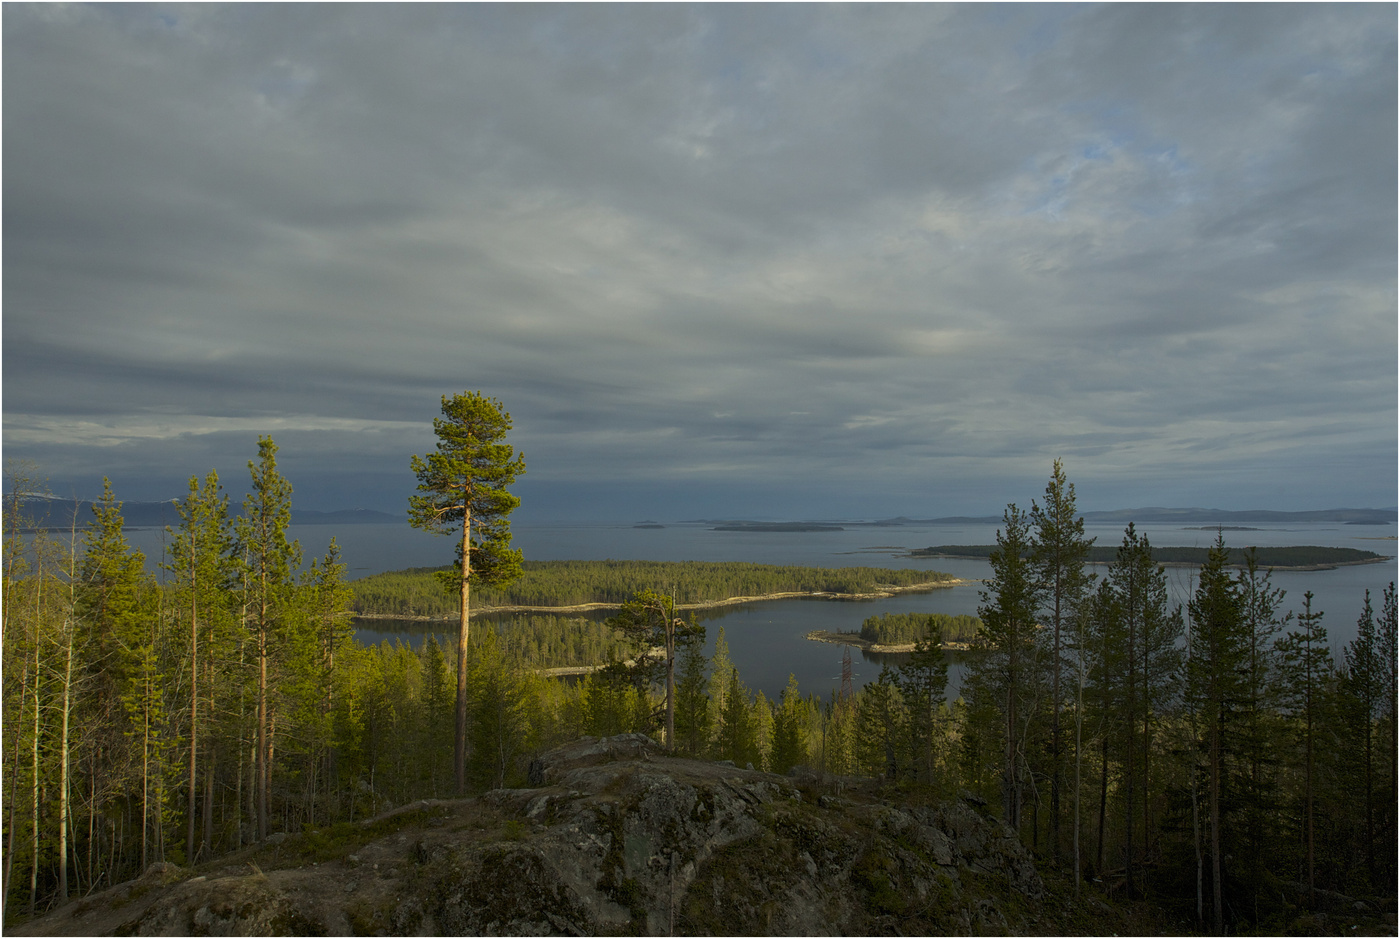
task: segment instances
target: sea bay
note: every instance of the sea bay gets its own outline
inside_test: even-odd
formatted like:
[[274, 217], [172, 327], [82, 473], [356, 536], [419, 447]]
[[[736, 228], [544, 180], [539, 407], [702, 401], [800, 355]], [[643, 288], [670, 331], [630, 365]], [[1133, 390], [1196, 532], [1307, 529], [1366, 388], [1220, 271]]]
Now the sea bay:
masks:
[[[827, 695], [840, 684], [843, 646], [803, 639], [811, 630], [857, 630], [864, 618], [889, 612], [976, 613], [989, 565], [984, 559], [908, 558], [908, 550], [940, 544], [984, 544], [994, 542], [997, 525], [978, 523], [879, 526], [834, 522], [844, 530], [809, 532], [717, 532], [709, 522], [668, 523], [660, 529], [620, 523], [516, 526], [514, 542], [530, 560], [623, 559], [726, 561], [830, 567], [857, 566], [908, 568], [944, 571], [968, 581], [960, 586], [865, 601], [784, 599], [707, 611], [707, 652], [712, 654], [719, 627], [723, 627], [733, 660], [748, 686], [776, 698], [794, 673], [802, 691]], [[1272, 583], [1286, 592], [1282, 610], [1301, 610], [1304, 591], [1313, 592], [1313, 610], [1323, 610], [1335, 658], [1353, 636], [1366, 589], [1378, 607], [1384, 587], [1396, 579], [1396, 560], [1317, 571], [1276, 571]], [[294, 533], [307, 548], [336, 534], [354, 578], [383, 570], [444, 564], [452, 559], [452, 542], [402, 525], [300, 526]], [[1394, 526], [1350, 526], [1337, 523], [1314, 523], [1221, 532], [1229, 545], [1328, 545], [1395, 554]], [[414, 624], [381, 621], [361, 622], [360, 641], [375, 642], [398, 639], [416, 644], [429, 632], [449, 635], [455, 623]], [[1213, 542], [1217, 532], [1172, 523], [1138, 525], [1155, 546], [1205, 546]], [[1193, 568], [1171, 567], [1166, 572], [1174, 603], [1186, 603], [1195, 584]], [[887, 658], [852, 650], [855, 686], [875, 679]], [[1086, 534], [1099, 544], [1116, 545], [1124, 536], [1121, 525], [1086, 525]], [[950, 669], [950, 693], [955, 692], [960, 667]]]

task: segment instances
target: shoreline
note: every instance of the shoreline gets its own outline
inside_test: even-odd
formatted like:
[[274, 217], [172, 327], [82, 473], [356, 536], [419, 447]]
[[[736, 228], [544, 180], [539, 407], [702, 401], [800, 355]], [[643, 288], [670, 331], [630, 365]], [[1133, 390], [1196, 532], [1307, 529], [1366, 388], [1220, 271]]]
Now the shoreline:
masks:
[[[741, 596], [712, 601], [676, 605], [676, 611], [705, 610], [761, 602], [788, 599], [821, 599], [835, 601], [856, 601], [882, 599], [905, 593], [925, 592], [965, 585], [976, 581], [959, 578], [902, 586], [892, 586], [873, 593], [854, 594], [796, 591], [757, 596]], [[623, 603], [590, 602], [563, 606], [523, 605], [483, 606], [472, 610], [472, 614], [531, 613], [559, 614], [587, 612], [599, 610], [620, 609]], [[454, 622], [459, 618], [457, 613], [429, 615], [365, 613], [355, 612], [353, 616], [362, 619], [408, 621], [413, 622]]]
[[[863, 639], [856, 633], [834, 633], [829, 631], [815, 630], [805, 634], [803, 638], [812, 641], [853, 646], [867, 652], [881, 654], [912, 653], [916, 646], [915, 642], [886, 644], [876, 643]], [[939, 644], [943, 651], [970, 651], [972, 644], [965, 642], [945, 641]]]

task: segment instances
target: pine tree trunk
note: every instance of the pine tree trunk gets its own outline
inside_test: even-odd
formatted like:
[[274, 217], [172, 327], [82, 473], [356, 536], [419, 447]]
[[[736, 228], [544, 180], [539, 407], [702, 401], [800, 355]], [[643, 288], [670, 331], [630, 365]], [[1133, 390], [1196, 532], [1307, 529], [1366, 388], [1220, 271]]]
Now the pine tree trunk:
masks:
[[471, 568], [470, 543], [471, 516], [469, 506], [464, 506], [461, 549], [462, 553], [460, 596], [457, 681], [455, 711], [454, 756], [454, 778], [457, 797], [463, 797], [466, 793], [467, 705], [467, 688], [466, 684], [468, 660], [470, 581]]

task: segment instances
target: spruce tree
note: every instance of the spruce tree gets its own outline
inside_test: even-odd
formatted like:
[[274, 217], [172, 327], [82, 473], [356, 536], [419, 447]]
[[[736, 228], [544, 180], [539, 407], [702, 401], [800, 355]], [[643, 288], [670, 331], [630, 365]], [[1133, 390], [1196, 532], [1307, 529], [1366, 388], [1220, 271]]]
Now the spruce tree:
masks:
[[1325, 628], [1322, 624], [1323, 613], [1312, 611], [1312, 592], [1304, 593], [1304, 610], [1297, 617], [1298, 628], [1288, 632], [1278, 643], [1281, 660], [1280, 675], [1284, 705], [1299, 724], [1298, 733], [1301, 738], [1305, 786], [1304, 803], [1307, 881], [1310, 905], [1314, 905], [1316, 888], [1315, 833], [1316, 746], [1320, 718], [1326, 703], [1326, 685], [1332, 676], [1333, 666]]
[[806, 735], [810, 717], [809, 703], [802, 700], [795, 675], [790, 674], [787, 685], [782, 693], [779, 705], [774, 715], [769, 765], [770, 771], [781, 775], [786, 773], [795, 766], [806, 764], [808, 757]]
[[441, 397], [442, 417], [434, 420], [437, 448], [425, 458], [414, 455], [411, 461], [421, 495], [409, 497], [409, 524], [444, 535], [460, 529], [454, 578], [459, 600], [459, 614], [454, 771], [458, 796], [465, 794], [466, 780], [468, 699], [467, 684], [471, 584], [502, 587], [519, 577], [522, 553], [511, 549], [508, 516], [520, 503], [507, 489], [525, 470], [524, 460], [504, 440], [513, 423], [500, 402], [476, 392]]
[[931, 619], [925, 633], [917, 642], [907, 662], [899, 666], [897, 683], [903, 696], [907, 720], [911, 774], [916, 781], [927, 784], [933, 782], [940, 734], [940, 710], [944, 700], [948, 675], [948, 662], [942, 648], [941, 636]]
[[705, 629], [691, 618], [690, 627], [680, 638], [680, 667], [676, 690], [675, 724], [678, 743], [683, 751], [693, 757], [703, 754], [708, 747], [713, 721], [711, 702], [705, 692], [708, 680], [706, 673], [707, 660], [704, 655]]

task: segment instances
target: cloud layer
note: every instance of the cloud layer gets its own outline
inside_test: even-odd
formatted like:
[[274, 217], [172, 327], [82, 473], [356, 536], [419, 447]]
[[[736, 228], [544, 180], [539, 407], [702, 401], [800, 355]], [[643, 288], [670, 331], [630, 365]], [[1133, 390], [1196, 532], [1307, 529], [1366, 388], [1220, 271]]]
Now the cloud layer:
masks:
[[478, 388], [506, 402], [541, 511], [676, 517], [713, 512], [825, 515], [981, 511], [1038, 494], [1054, 457], [1062, 457], [1086, 504], [1207, 503], [1232, 508], [1396, 503], [1396, 9], [1387, 5], [574, 7], [10, 6], [4, 16], [4, 455], [37, 461], [57, 485], [87, 494], [105, 472], [129, 499], [177, 495], [181, 478], [217, 465], [236, 490], [260, 432], [275, 436], [304, 508], [399, 507], [412, 484], [407, 454], [426, 451], [440, 395]]

